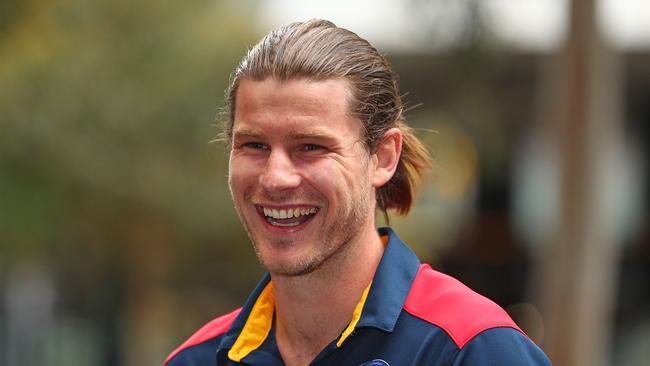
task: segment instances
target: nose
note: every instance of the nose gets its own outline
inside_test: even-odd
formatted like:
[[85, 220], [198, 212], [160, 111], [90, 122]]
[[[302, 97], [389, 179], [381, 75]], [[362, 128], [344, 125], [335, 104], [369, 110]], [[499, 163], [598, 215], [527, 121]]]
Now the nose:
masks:
[[270, 192], [277, 192], [298, 187], [300, 185], [301, 179], [293, 162], [290, 155], [287, 152], [280, 149], [272, 149], [268, 157], [264, 170], [259, 178], [260, 185]]

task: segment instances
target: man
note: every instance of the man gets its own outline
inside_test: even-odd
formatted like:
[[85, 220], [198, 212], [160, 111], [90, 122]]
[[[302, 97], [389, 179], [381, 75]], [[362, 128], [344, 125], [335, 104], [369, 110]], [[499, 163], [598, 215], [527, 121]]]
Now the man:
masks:
[[364, 39], [327, 21], [314, 20], [302, 23], [294, 23], [270, 33], [251, 49], [234, 73], [228, 93], [229, 116], [224, 135], [230, 146], [229, 183], [235, 207], [267, 274], [240, 309], [209, 322], [168, 357], [166, 365], [502, 365], [546, 365], [550, 363], [541, 350], [530, 341], [501, 308], [452, 279], [421, 264], [413, 252], [389, 228], [375, 229], [375, 212], [393, 209], [400, 215], [409, 212], [418, 176], [430, 161], [425, 149], [404, 123], [396, 77], [385, 59]]

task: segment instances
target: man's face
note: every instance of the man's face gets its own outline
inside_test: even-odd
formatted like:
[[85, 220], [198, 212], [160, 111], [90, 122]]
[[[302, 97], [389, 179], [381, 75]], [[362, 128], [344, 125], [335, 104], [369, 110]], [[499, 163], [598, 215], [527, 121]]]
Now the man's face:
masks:
[[374, 189], [371, 185], [372, 164], [361, 138], [361, 123], [349, 115], [347, 96], [349, 92], [347, 82], [340, 79], [317, 81], [299, 79], [280, 82], [271, 77], [261, 81], [242, 79], [237, 93], [229, 171], [229, 183], [236, 209], [252, 241], [260, 261], [271, 273], [294, 276], [310, 273], [342, 251], [370, 226], [374, 231]]

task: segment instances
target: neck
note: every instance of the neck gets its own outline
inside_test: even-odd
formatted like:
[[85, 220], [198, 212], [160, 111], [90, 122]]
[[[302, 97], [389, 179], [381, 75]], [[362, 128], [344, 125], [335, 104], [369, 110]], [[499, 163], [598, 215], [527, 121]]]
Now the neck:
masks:
[[301, 364], [308, 364], [325, 346], [338, 337], [349, 323], [355, 308], [373, 277], [383, 254], [384, 246], [373, 225], [370, 230], [364, 230], [359, 237], [346, 244], [340, 251], [330, 258], [318, 269], [308, 275], [291, 277], [271, 274], [274, 287], [274, 293], [276, 304], [276, 340], [286, 365]]

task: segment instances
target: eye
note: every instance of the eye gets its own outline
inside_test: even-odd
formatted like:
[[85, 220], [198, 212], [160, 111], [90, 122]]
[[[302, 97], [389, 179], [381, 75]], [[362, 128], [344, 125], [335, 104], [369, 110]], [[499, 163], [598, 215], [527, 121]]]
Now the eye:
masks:
[[316, 151], [323, 150], [324, 148], [323, 146], [315, 144], [306, 144], [302, 146], [302, 150], [305, 151]]
[[252, 149], [256, 149], [265, 150], [269, 149], [268, 146], [262, 143], [258, 142], [249, 142], [242, 144], [243, 147]]

